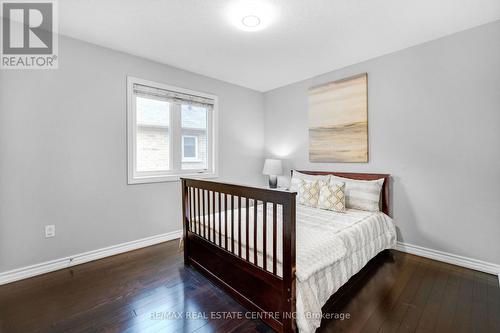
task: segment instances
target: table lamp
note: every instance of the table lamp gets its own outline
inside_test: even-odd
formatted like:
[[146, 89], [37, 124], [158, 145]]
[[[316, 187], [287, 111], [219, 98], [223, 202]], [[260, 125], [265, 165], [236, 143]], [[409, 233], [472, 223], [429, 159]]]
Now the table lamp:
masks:
[[278, 159], [265, 159], [265, 161], [263, 169], [263, 174], [269, 176], [269, 187], [272, 188], [277, 188], [277, 176], [282, 174], [282, 161]]

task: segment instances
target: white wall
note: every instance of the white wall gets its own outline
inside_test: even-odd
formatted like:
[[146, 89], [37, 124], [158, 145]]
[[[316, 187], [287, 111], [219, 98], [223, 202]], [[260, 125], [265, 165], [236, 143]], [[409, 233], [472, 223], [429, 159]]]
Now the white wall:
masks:
[[[500, 22], [496, 22], [378, 58], [265, 93], [265, 139], [266, 155], [286, 158], [290, 167], [307, 170], [324, 170], [391, 173], [393, 177], [393, 212], [398, 226], [400, 241], [500, 264], [500, 26]], [[308, 118], [307, 91], [309, 87], [364, 72], [368, 72], [369, 118], [369, 164], [320, 164], [308, 162]]]
[[[262, 181], [261, 171], [263, 150], [263, 97], [261, 93], [181, 70], [75, 40], [62, 37], [60, 41], [60, 66], [58, 70], [0, 71], [0, 272], [107, 246], [180, 229], [180, 183], [176, 182], [139, 185], [127, 185], [126, 161], [126, 75], [219, 95], [220, 105], [220, 179], [251, 183]], [[56, 238], [44, 239], [45, 224], [56, 224]]]

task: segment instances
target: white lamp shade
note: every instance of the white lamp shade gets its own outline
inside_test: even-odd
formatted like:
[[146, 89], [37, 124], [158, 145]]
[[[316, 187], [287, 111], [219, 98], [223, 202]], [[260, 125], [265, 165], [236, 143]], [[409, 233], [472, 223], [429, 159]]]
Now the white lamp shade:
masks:
[[277, 159], [266, 159], [264, 164], [263, 173], [265, 175], [281, 175], [282, 173], [282, 161]]

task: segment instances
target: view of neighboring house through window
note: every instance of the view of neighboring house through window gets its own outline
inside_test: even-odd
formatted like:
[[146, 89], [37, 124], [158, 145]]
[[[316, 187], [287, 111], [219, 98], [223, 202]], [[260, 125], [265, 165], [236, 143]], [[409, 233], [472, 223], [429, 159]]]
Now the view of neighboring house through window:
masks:
[[128, 82], [128, 151], [129, 183], [139, 183], [174, 180], [183, 175], [212, 176], [216, 175], [215, 118], [217, 97], [129, 77]]
[[182, 105], [181, 121], [182, 125], [182, 169], [186, 170], [193, 169], [205, 169], [207, 165], [207, 111], [206, 107], [187, 105]]
[[189, 135], [190, 136], [184, 135], [183, 136], [183, 157], [182, 161], [185, 162], [197, 162], [199, 161], [198, 154], [198, 137]]
[[169, 170], [169, 130], [170, 106], [168, 102], [142, 97], [136, 97], [137, 137], [136, 136], [137, 147], [137, 171], [143, 172]]

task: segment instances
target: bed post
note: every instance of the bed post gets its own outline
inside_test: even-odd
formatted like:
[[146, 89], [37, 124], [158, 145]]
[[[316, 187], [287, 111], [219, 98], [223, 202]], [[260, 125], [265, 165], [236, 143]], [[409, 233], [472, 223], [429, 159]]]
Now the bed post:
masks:
[[296, 308], [296, 281], [295, 277], [296, 265], [296, 200], [296, 193], [294, 193], [289, 197], [289, 201], [283, 205], [283, 295], [285, 295], [285, 300], [282, 320], [283, 326], [283, 332], [295, 332], [296, 330], [295, 316]]
[[189, 201], [187, 185], [185, 179], [181, 179], [182, 183], [182, 214], [183, 232], [184, 262], [185, 266], [190, 264], [189, 259], [189, 244], [188, 231], [190, 218], [189, 213]]

